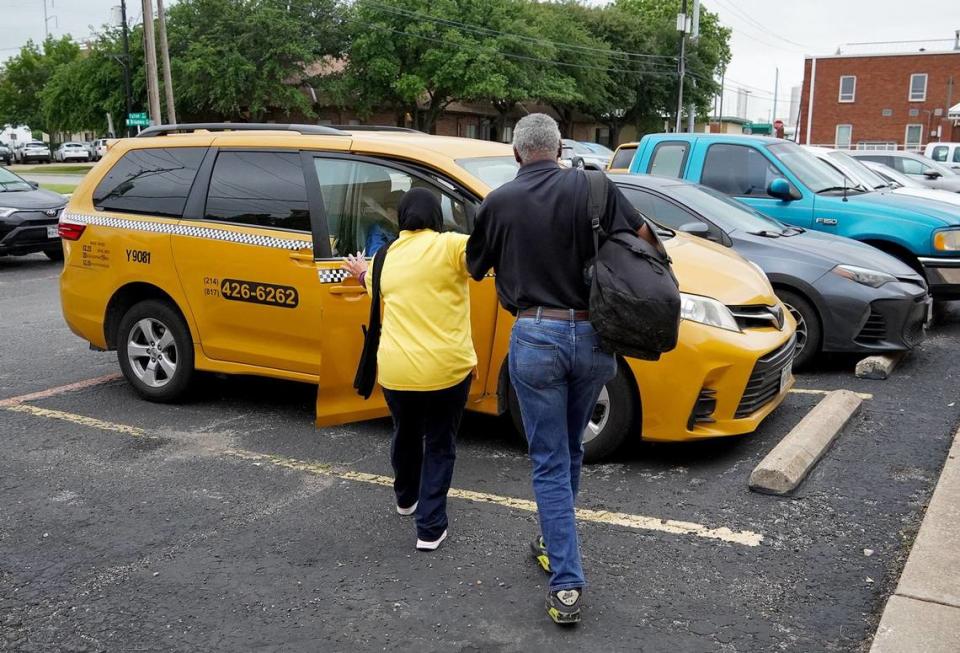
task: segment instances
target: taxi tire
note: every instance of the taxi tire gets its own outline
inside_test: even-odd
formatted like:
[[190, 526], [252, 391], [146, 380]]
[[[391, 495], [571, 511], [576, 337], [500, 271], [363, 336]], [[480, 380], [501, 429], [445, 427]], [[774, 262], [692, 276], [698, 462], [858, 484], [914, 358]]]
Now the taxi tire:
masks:
[[794, 359], [793, 370], [801, 370], [808, 366], [820, 351], [822, 340], [822, 328], [818, 313], [811, 303], [802, 296], [794, 292], [779, 289], [775, 291], [778, 298], [786, 305], [792, 308], [802, 316], [806, 329], [806, 342], [803, 349]]
[[[631, 433], [636, 432], [638, 407], [637, 399], [638, 393], [632, 381], [624, 370], [625, 364], [619, 360], [617, 374], [606, 386], [609, 397], [609, 415], [603, 429], [590, 442], [584, 443], [584, 462], [588, 464], [602, 462], [621, 448]], [[527, 442], [518, 399], [511, 383], [508, 396], [510, 417], [517, 432]]]
[[[121, 317], [116, 336], [118, 361], [124, 377], [131, 386], [142, 398], [159, 403], [173, 403], [184, 397], [194, 377], [194, 349], [188, 326], [177, 310], [166, 301], [150, 299], [135, 304]], [[146, 385], [137, 378], [130, 366], [127, 351], [128, 335], [135, 323], [145, 318], [154, 318], [168, 327], [173, 334], [177, 352], [177, 367], [172, 380], [161, 387], [155, 388]]]

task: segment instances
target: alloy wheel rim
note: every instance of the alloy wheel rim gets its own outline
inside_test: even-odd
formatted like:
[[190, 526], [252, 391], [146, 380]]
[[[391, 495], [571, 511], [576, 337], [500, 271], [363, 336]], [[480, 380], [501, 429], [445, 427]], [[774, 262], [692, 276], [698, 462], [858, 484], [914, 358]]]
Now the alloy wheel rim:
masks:
[[127, 351], [128, 362], [135, 376], [148, 387], [161, 388], [168, 384], [175, 376], [178, 362], [178, 352], [172, 331], [162, 322], [154, 318], [144, 318], [135, 323], [128, 334]]
[[805, 347], [808, 337], [807, 324], [801, 313], [795, 308], [789, 304], [785, 304], [785, 306], [794, 318], [796, 323], [796, 344], [794, 356], [799, 356]]
[[596, 438], [605, 427], [609, 420], [610, 410], [610, 396], [606, 386], [604, 386], [601, 391], [598, 397], [596, 405], [589, 421], [583, 433], [583, 443], [585, 444]]

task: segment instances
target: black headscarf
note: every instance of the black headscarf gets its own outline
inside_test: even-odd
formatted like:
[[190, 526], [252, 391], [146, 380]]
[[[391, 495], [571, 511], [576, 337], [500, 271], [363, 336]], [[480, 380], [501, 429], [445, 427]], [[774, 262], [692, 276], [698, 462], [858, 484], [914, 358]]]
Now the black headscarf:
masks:
[[413, 230], [430, 229], [438, 232], [442, 231], [443, 221], [440, 202], [436, 195], [428, 189], [420, 187], [415, 187], [408, 191], [401, 200], [398, 207], [398, 214], [399, 230]]

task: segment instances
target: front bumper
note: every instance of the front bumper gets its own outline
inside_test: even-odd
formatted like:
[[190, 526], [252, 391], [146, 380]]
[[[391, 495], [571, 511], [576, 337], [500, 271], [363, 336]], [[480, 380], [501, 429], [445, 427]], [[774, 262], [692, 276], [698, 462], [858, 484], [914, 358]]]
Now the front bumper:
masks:
[[[773, 327], [747, 330], [737, 333], [686, 321], [682, 321], [678, 347], [655, 362], [628, 359], [627, 363], [636, 378], [642, 402], [642, 439], [652, 441], [687, 441], [751, 433], [782, 402], [793, 383], [792, 373], [785, 371], [781, 387], [781, 369], [792, 361], [792, 341], [795, 330], [794, 320], [787, 315], [787, 323], [781, 331]], [[696, 412], [703, 420], [690, 418]]]
[[18, 217], [15, 222], [0, 220], [0, 255], [23, 255], [43, 251], [60, 249], [61, 241], [58, 235], [52, 238], [48, 236], [47, 228], [58, 224], [59, 209], [56, 216], [48, 216], [39, 211], [28, 211], [20, 212], [13, 214]]
[[920, 257], [919, 260], [925, 272], [931, 293], [938, 300], [960, 299], [960, 257], [947, 258], [931, 257]]

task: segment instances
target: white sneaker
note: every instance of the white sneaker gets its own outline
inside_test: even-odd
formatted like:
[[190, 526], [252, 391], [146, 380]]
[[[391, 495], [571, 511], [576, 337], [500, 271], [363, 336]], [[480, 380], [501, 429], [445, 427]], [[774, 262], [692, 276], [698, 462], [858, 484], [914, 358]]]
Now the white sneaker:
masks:
[[419, 502], [415, 502], [413, 505], [407, 508], [403, 508], [398, 505], [396, 507], [397, 513], [402, 516], [408, 516], [413, 515], [416, 511]]
[[447, 532], [445, 529], [439, 538], [434, 541], [426, 541], [418, 539], [416, 545], [416, 549], [420, 551], [435, 551], [447, 537]]

